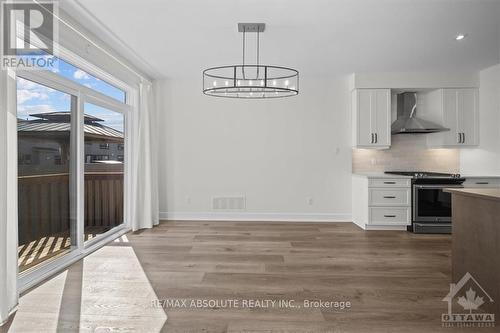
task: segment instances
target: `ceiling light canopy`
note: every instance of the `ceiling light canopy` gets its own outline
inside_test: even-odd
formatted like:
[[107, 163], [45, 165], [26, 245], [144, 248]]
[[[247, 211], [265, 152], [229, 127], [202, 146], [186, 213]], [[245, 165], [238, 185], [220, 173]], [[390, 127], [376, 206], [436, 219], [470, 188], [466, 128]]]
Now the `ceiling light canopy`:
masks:
[[[260, 51], [260, 33], [264, 32], [265, 28], [265, 23], [238, 23], [238, 30], [243, 36], [242, 64], [215, 67], [207, 69], [203, 71], [203, 93], [210, 96], [232, 98], [252, 99], [275, 98], [294, 96], [298, 94], [299, 90], [299, 72], [295, 69], [279, 66], [263, 65], [259, 63]], [[256, 64], [245, 64], [246, 33], [257, 33]]]
[[461, 34], [457, 34], [455, 38], [457, 41], [460, 41], [465, 39], [467, 35], [465, 34], [459, 33]]

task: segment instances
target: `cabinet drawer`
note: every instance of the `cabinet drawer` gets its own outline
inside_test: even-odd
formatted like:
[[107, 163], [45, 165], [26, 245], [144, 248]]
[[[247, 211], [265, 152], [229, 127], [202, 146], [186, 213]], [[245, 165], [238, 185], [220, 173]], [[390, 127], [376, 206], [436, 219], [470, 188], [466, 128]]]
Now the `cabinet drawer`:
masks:
[[371, 207], [369, 210], [369, 219], [371, 224], [405, 224], [410, 225], [410, 207], [399, 207], [401, 208], [392, 207], [388, 208], [384, 207]]
[[465, 182], [462, 184], [466, 187], [500, 187], [500, 179], [498, 178], [467, 178]]
[[404, 179], [398, 178], [400, 179], [384, 178], [373, 178], [369, 179], [369, 187], [410, 187], [411, 185], [411, 179]]
[[369, 191], [369, 206], [409, 206], [411, 197], [410, 193], [410, 189], [398, 188], [389, 188], [385, 189], [381, 188], [370, 188]]

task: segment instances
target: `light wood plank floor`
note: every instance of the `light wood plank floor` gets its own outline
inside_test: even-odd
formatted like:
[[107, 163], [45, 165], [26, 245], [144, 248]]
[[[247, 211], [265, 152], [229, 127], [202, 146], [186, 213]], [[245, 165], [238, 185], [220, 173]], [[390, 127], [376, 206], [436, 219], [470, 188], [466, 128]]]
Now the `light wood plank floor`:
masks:
[[[59, 276], [45, 283], [22, 297], [19, 310], [10, 327], [13, 332], [105, 332], [112, 331], [135, 332], [267, 332], [454, 332], [453, 328], [441, 328], [440, 317], [446, 310], [446, 303], [441, 300], [449, 291], [451, 237], [447, 235], [419, 235], [398, 231], [363, 231], [351, 223], [271, 223], [229, 222], [163, 222], [154, 229], [130, 234], [94, 253]], [[264, 308], [231, 308], [218, 307], [199, 309], [172, 306], [154, 307], [151, 302], [167, 299], [174, 300], [214, 299], [219, 300], [294, 300], [296, 305], [302, 305], [304, 300], [349, 301], [352, 305], [350, 309]], [[492, 332], [488, 328], [477, 332]], [[472, 328], [460, 332], [474, 332]]]

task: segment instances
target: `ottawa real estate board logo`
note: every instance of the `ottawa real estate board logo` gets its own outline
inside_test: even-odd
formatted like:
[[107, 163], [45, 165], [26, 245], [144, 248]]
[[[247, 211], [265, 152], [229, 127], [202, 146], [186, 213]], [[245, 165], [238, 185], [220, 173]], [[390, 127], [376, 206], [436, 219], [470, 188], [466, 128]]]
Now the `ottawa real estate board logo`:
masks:
[[471, 274], [468, 271], [457, 284], [450, 284], [450, 290], [447, 296], [442, 300], [448, 303], [448, 312], [442, 315], [442, 327], [495, 327], [495, 314], [490, 311], [486, 311], [493, 309], [494, 302], [490, 295], [486, 292]]
[[0, 33], [2, 51], [1, 52], [1, 69], [18, 69], [22, 70], [51, 69], [55, 66], [57, 52], [58, 21], [56, 18], [58, 14], [57, 2], [53, 1], [10, 1], [0, 0], [2, 33]]

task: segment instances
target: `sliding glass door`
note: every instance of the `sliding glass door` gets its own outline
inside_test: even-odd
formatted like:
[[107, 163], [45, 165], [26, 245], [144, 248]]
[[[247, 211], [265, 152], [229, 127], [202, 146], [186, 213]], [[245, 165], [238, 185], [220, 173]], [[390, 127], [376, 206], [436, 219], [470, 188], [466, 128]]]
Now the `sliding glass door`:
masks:
[[44, 71], [20, 72], [17, 77], [18, 188], [19, 223], [18, 227], [19, 249], [19, 272], [28, 273], [47, 263], [60, 258], [64, 260], [68, 254], [84, 254], [87, 249], [124, 226], [126, 219], [125, 191], [126, 187], [126, 117], [131, 108], [127, 105], [125, 92], [60, 59], [59, 72]]
[[85, 225], [84, 229], [86, 241], [106, 232], [123, 223], [124, 195], [124, 173], [125, 151], [124, 128], [124, 114], [90, 103], [84, 103], [85, 140]]
[[67, 253], [76, 242], [75, 202], [71, 194], [75, 192], [76, 179], [74, 175], [76, 131], [75, 132], [76, 97], [23, 78], [17, 78], [17, 92], [18, 174], [18, 208], [19, 270], [22, 272], [47, 260]]

